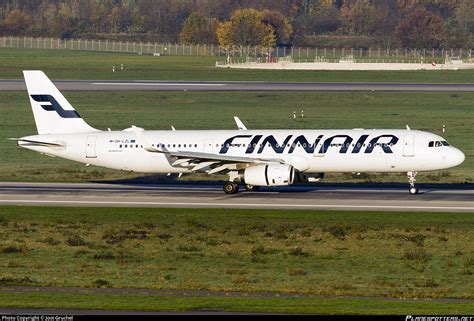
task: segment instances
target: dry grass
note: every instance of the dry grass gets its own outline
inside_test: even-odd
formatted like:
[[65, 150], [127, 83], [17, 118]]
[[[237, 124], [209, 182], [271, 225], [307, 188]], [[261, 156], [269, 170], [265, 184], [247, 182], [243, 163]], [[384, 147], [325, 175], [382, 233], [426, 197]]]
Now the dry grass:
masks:
[[295, 292], [328, 295], [418, 297], [474, 297], [472, 288], [466, 278], [471, 278], [474, 268], [474, 219], [471, 214], [407, 213], [388, 213], [292, 211], [152, 209], [112, 209], [0, 207], [0, 284], [24, 284], [89, 287], [133, 287], [144, 288]]

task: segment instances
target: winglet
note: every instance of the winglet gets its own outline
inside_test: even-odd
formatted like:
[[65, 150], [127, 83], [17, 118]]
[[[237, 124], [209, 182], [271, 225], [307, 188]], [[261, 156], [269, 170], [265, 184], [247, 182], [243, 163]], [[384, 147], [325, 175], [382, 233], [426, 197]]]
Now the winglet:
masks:
[[234, 116], [234, 119], [239, 130], [247, 130], [246, 126], [243, 123], [239, 118], [240, 117]]

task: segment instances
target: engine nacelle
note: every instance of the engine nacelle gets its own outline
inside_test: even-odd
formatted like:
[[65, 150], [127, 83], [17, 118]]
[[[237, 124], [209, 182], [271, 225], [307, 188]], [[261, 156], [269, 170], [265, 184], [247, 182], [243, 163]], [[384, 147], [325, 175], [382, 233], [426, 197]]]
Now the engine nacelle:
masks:
[[267, 165], [259, 165], [250, 167], [243, 170], [243, 179], [246, 184], [257, 186], [285, 186], [293, 184], [295, 175], [295, 171], [293, 166], [289, 165], [277, 164], [271, 164]]
[[324, 179], [325, 175], [325, 173], [306, 173], [298, 172], [296, 176], [297, 183], [298, 182], [307, 182], [311, 183], [314, 182], [318, 182]]

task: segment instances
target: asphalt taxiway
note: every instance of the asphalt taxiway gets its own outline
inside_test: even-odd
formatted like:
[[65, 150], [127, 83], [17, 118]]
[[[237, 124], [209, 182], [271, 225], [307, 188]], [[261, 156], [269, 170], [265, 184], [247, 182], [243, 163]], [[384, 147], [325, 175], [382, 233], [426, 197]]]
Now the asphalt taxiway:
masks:
[[271, 209], [302, 209], [380, 211], [447, 212], [474, 212], [474, 189], [425, 189], [421, 186], [419, 195], [409, 195], [407, 188], [396, 188], [328, 187], [322, 185], [308, 186], [293, 186], [282, 188], [265, 188], [258, 192], [248, 192], [244, 191], [234, 195], [227, 195], [223, 193], [221, 186], [199, 185], [154, 185], [83, 183], [72, 184], [68, 183], [0, 183], [0, 205], [80, 206], [95, 207], [158, 207], [181, 208], [226, 208]]
[[[327, 92], [474, 92], [474, 84], [435, 84], [413, 83], [397, 83], [329, 82], [269, 82], [247, 81], [152, 81], [136, 80], [132, 81], [124, 80], [55, 80], [54, 83], [59, 90], [70, 91], [304, 91]], [[0, 79], [0, 92], [19, 91], [25, 91], [26, 87], [23, 79]]]

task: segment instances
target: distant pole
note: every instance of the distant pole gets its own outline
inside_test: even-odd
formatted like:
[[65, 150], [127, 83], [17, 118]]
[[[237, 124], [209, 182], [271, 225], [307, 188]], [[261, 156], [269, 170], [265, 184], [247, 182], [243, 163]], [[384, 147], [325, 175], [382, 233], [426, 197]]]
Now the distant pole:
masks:
[[112, 71], [114, 74], [115, 70], [115, 66], [112, 67]]
[[305, 111], [301, 110], [301, 118], [305, 117], [304, 116], [304, 112]]
[[293, 111], [293, 118], [296, 119], [296, 111]]
[[445, 133], [446, 129], [446, 127], [443, 123], [442, 130], [442, 132]]
[[121, 64], [121, 69], [123, 72], [123, 64]]

